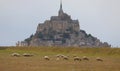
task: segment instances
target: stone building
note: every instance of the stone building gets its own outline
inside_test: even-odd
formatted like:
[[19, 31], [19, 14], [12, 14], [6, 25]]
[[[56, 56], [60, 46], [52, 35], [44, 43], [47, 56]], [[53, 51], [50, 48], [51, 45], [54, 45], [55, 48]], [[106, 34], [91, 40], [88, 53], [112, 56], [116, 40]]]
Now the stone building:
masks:
[[28, 43], [29, 42], [24, 41], [20, 41], [22, 42], [18, 41], [16, 44], [16, 46], [29, 46]]
[[27, 45], [28, 46], [74, 46], [78, 47], [82, 46], [95, 47], [110, 47], [110, 45], [109, 44], [105, 42], [106, 43], [103, 43], [98, 39], [97, 38], [92, 36], [91, 34], [87, 34], [85, 31], [80, 29], [80, 25], [78, 20], [72, 20], [70, 15], [69, 15], [65, 13], [64, 12], [62, 8], [62, 3], [60, 3], [60, 8], [58, 12], [58, 16], [53, 16], [49, 19], [51, 20], [47, 20], [43, 23], [39, 23], [37, 27], [36, 33], [28, 38], [24, 40], [24, 44], [23, 41], [20, 43], [18, 44], [22, 44], [21, 46]]
[[51, 30], [51, 29], [56, 31], [57, 32], [63, 32], [63, 33], [67, 31], [65, 30], [72, 28], [70, 29], [74, 29], [72, 30], [78, 32], [80, 29], [79, 25], [79, 21], [77, 20], [72, 20], [70, 16], [68, 14], [64, 13], [62, 8], [62, 4], [60, 4], [60, 9], [58, 13], [58, 16], [53, 16], [49, 19], [51, 20], [47, 20], [43, 23], [40, 23], [37, 28], [37, 32], [41, 32], [45, 30]]

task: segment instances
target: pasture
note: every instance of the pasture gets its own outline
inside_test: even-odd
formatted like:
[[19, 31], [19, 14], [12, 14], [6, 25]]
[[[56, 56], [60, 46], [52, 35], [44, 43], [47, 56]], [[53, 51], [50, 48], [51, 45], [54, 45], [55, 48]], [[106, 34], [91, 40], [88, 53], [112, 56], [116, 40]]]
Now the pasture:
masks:
[[[0, 71], [120, 71], [120, 48], [80, 48], [74, 47], [76, 48], [71, 47], [67, 48], [63, 47], [30, 47], [0, 47]], [[68, 56], [68, 60], [64, 60], [61, 58], [58, 60], [56, 60], [56, 55], [59, 55], [57, 54], [62, 54], [66, 56]], [[77, 56], [81, 58], [82, 60], [80, 61], [74, 61], [73, 56]], [[30, 57], [27, 57], [23, 56], [24, 53], [29, 53], [34, 55]], [[20, 57], [15, 57], [10, 55], [13, 53], [19, 53], [20, 55]], [[83, 60], [82, 57], [85, 56], [89, 58], [89, 61], [85, 60]], [[46, 60], [45, 61], [44, 56], [49, 56], [50, 60]], [[97, 61], [96, 58], [99, 57], [104, 60], [102, 61]]]

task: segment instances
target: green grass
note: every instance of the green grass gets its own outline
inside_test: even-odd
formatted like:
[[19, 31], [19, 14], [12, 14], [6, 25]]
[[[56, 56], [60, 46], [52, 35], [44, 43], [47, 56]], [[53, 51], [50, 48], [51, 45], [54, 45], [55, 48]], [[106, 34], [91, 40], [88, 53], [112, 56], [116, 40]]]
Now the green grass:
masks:
[[23, 53], [29, 52], [27, 53], [33, 53], [41, 55], [45, 55], [45, 54], [49, 55], [54, 54], [75, 54], [79, 56], [80, 55], [95, 56], [99, 56], [97, 55], [102, 56], [118, 56], [119, 58], [120, 54], [120, 48], [80, 48], [74, 47], [76, 48], [70, 47], [71, 48], [61, 47], [10, 47], [4, 48], [0, 47], [0, 53], [5, 53], [3, 52], [8, 53], [10, 53], [17, 52], [22, 54]]
[[[69, 48], [63, 47], [5, 47], [0, 47], [0, 70], [3, 71], [119, 71], [120, 69], [120, 48], [80, 48], [74, 47], [76, 48], [70, 47]], [[79, 62], [74, 62], [72, 56], [75, 55], [81, 57], [86, 56], [90, 58], [90, 61], [83, 61], [83, 60]], [[63, 54], [69, 56], [69, 60], [67, 61], [63, 60], [57, 61], [56, 60], [55, 54], [56, 55], [58, 54]], [[18, 57], [12, 57], [11, 54], [14, 53], [14, 52], [22, 55], [24, 53], [30, 53], [35, 55], [32, 57], [22, 57], [24, 56]], [[50, 61], [45, 61], [43, 58], [44, 55], [50, 56]], [[101, 62], [97, 62], [95, 59], [96, 59], [96, 57], [100, 57], [105, 61]]]

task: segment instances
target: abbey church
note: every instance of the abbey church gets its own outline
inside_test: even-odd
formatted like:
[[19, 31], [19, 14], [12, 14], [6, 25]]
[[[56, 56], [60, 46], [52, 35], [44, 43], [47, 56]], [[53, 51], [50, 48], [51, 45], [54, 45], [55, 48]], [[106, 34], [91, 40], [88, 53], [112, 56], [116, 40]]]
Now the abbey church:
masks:
[[39, 23], [37, 27], [36, 33], [32, 35], [28, 38], [23, 41], [17, 43], [16, 45], [19, 46], [72, 46], [79, 47], [83, 46], [92, 47], [110, 47], [110, 45], [106, 42], [102, 42], [98, 39], [97, 38], [92, 36], [91, 34], [87, 34], [85, 31], [80, 29], [80, 24], [78, 20], [72, 20], [70, 15], [69, 15], [65, 13], [64, 12], [62, 8], [62, 1], [60, 4], [60, 8], [58, 12], [58, 16], [53, 16], [49, 19], [51, 20], [47, 20], [43, 23]]
[[46, 29], [47, 30], [51, 30], [55, 31], [59, 33], [63, 33], [67, 32], [68, 29], [69, 31], [70, 27], [73, 31], [78, 32], [80, 30], [79, 25], [79, 24], [78, 20], [72, 20], [70, 16], [63, 12], [62, 8], [62, 4], [60, 5], [60, 9], [58, 15], [59, 16], [52, 16], [50, 20], [47, 20], [43, 23], [41, 23], [38, 25], [37, 32], [41, 32]]

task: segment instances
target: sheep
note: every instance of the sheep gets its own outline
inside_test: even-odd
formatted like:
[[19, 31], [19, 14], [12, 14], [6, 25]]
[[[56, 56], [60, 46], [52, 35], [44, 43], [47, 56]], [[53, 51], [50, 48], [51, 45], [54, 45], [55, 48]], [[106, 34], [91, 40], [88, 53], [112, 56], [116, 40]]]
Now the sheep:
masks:
[[82, 60], [78, 57], [74, 57], [74, 61], [80, 61]]
[[55, 56], [57, 57], [63, 57], [63, 55], [62, 54], [58, 54], [58, 55]]
[[18, 53], [12, 53], [11, 56], [20, 57], [20, 54]]
[[85, 56], [83, 56], [83, 60], [89, 61], [89, 58]]
[[67, 56], [63, 55], [61, 55], [61, 58], [67, 58]]
[[57, 57], [56, 60], [60, 60], [62, 58], [64, 60], [68, 60], [68, 56], [62, 55], [63, 54], [59, 54], [55, 56]]
[[67, 56], [63, 56], [64, 61], [65, 60], [69, 60]]
[[59, 54], [55, 56], [61, 58], [67, 57], [65, 55]]
[[34, 54], [25, 53], [24, 52], [23, 56], [28, 57], [34, 56], [32, 55]]
[[104, 60], [99, 57], [97, 57], [96, 60], [102, 62], [104, 62], [102, 61]]
[[51, 59], [47, 56], [44, 56], [44, 59], [49, 61]]

